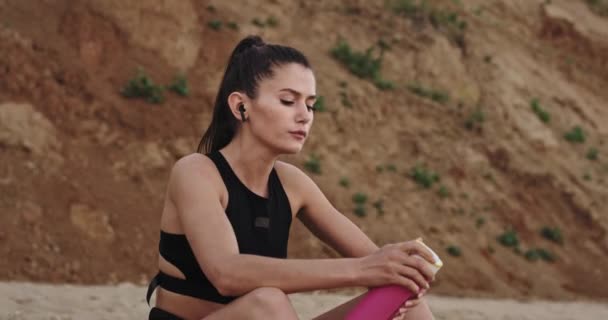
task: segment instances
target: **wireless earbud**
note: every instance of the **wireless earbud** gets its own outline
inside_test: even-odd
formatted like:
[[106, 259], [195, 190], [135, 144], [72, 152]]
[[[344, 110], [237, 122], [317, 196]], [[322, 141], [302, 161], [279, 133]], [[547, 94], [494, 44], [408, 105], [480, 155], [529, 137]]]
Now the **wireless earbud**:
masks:
[[244, 113], [246, 110], [244, 106], [244, 104], [240, 104], [238, 108], [238, 109], [241, 114], [241, 118], [244, 123], [246, 120]]

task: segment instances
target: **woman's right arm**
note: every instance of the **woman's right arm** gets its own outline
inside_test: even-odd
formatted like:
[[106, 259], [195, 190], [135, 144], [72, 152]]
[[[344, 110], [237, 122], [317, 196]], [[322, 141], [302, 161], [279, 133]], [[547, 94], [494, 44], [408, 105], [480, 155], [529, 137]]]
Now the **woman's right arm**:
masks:
[[404, 265], [415, 265], [420, 269], [428, 268], [422, 260], [410, 256], [405, 252], [423, 250], [415, 241], [382, 247], [376, 254], [360, 258], [322, 259], [282, 259], [246, 254], [240, 254], [235, 234], [220, 202], [221, 181], [211, 160], [202, 155], [194, 154], [179, 160], [172, 170], [169, 182], [169, 195], [177, 208], [182, 228], [204, 273], [222, 295], [238, 296], [260, 287], [276, 287], [287, 293], [351, 286], [377, 286], [391, 283], [404, 285], [412, 290], [417, 289], [417, 285], [403, 274], [408, 272]]

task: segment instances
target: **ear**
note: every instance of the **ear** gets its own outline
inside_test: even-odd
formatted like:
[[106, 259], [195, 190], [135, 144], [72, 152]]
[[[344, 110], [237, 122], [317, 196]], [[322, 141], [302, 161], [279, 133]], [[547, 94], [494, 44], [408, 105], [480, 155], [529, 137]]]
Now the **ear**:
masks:
[[239, 121], [242, 121], [241, 114], [239, 108], [240, 105], [243, 104], [247, 106], [249, 100], [245, 93], [238, 92], [237, 93], [236, 91], [231, 93], [228, 97], [228, 104], [234, 117]]

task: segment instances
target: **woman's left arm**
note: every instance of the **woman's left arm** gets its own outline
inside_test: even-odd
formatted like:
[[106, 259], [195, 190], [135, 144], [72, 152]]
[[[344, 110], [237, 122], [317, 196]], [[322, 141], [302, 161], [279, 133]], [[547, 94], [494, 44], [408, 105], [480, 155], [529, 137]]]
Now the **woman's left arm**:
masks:
[[300, 198], [300, 209], [296, 215], [302, 222], [314, 235], [345, 257], [361, 257], [369, 255], [379, 249], [377, 245], [354, 223], [336, 209], [330, 202], [313, 180], [297, 167], [289, 165], [290, 175], [294, 183], [292, 185], [297, 186], [297, 193]]

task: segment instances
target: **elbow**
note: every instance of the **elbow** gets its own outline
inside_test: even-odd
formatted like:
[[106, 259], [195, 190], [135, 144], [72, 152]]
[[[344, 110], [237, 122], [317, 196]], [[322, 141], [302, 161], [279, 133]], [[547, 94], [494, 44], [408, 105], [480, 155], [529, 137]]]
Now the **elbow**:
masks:
[[[225, 267], [216, 267], [209, 275], [209, 280], [221, 295], [226, 296], [236, 296], [238, 293], [238, 287], [235, 285], [239, 282], [232, 276], [235, 274]], [[220, 265], [225, 266], [224, 263]]]

